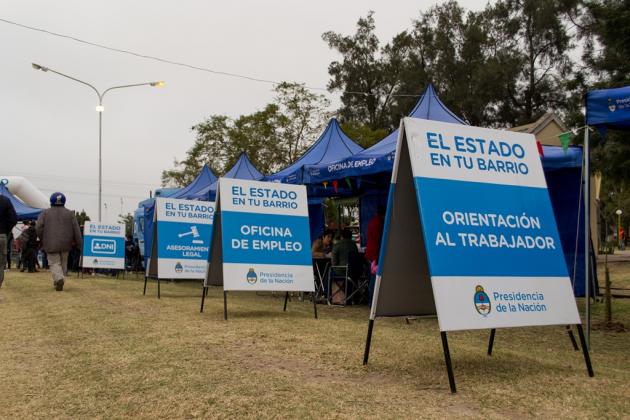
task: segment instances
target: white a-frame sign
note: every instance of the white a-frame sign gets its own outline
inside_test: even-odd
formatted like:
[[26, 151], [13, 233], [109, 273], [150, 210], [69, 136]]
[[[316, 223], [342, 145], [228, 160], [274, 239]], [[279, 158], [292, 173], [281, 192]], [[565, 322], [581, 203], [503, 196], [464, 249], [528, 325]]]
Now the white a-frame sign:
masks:
[[[224, 286], [224, 318], [227, 319], [227, 291], [285, 291], [284, 311], [286, 310], [289, 291], [314, 292], [307, 197], [305, 186], [225, 178], [220, 178], [217, 192], [215, 221], [208, 266], [201, 298], [201, 313], [209, 286]], [[314, 314], [317, 319], [316, 301], [313, 297]]]
[[492, 344], [495, 328], [542, 325], [577, 325], [589, 374], [592, 370], [553, 212], [535, 138], [531, 135], [406, 117], [401, 123], [389, 196], [374, 296], [370, 316], [364, 360], [367, 364], [374, 319], [378, 316], [408, 316], [437, 315], [452, 393], [456, 391], [446, 335], [447, 330], [491, 329]]

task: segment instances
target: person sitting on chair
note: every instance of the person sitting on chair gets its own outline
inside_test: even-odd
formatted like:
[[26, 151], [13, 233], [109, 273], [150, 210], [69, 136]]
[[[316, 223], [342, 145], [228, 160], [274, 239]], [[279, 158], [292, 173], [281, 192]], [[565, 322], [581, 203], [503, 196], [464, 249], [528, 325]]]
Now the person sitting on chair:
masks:
[[[338, 267], [347, 266], [349, 262], [349, 254], [352, 252], [359, 252], [355, 242], [352, 238], [352, 233], [350, 229], [344, 228], [341, 232], [341, 239], [334, 245], [332, 253], [332, 263], [333, 267]], [[337, 282], [338, 281], [333, 281], [331, 285], [332, 304], [340, 304], [345, 302], [345, 292]], [[338, 278], [342, 273], [340, 268], [334, 268], [334, 275]]]
[[330, 256], [332, 245], [333, 231], [327, 229], [323, 232], [321, 236], [314, 241], [312, 247], [312, 258], [325, 258]]

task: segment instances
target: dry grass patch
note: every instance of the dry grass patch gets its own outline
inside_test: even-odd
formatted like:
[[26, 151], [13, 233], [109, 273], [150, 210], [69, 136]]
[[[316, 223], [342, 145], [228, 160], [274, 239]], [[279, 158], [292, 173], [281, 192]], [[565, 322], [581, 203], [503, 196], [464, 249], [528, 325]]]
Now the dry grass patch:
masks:
[[[459, 394], [450, 395], [437, 324], [434, 319], [417, 320], [408, 325], [401, 319], [380, 319], [376, 322], [369, 366], [361, 366], [369, 310], [364, 307], [331, 308], [319, 305], [320, 319], [314, 321], [310, 302], [290, 301], [287, 313], [282, 313], [283, 296], [229, 293], [229, 322], [222, 321], [222, 292], [212, 288], [203, 314], [199, 314], [200, 286], [192, 283], [163, 284], [161, 301], [155, 298], [155, 284], [150, 284], [148, 295], [143, 297], [141, 279], [71, 278], [62, 293], [53, 292], [47, 273], [32, 275], [10, 272], [0, 293], [0, 417], [143, 417], [147, 418], [244, 417], [316, 418], [323, 417], [402, 418], [485, 417], [621, 417], [630, 412], [627, 351], [630, 340], [628, 333], [593, 332], [593, 361], [596, 377], [588, 379], [581, 354], [573, 351], [563, 327], [498, 330], [493, 357], [485, 356], [488, 331], [452, 333], [449, 337]], [[630, 301], [615, 301], [615, 316], [630, 325]], [[594, 318], [601, 317], [601, 304], [596, 304]]]

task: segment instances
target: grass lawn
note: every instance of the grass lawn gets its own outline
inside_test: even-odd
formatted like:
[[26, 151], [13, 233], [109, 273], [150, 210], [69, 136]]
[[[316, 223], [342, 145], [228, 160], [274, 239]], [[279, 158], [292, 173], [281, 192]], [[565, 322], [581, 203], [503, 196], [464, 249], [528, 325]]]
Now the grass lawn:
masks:
[[[283, 296], [229, 293], [229, 321], [222, 321], [222, 291], [212, 288], [203, 314], [199, 314], [200, 286], [192, 283], [162, 284], [162, 299], [157, 301], [155, 283], [150, 283], [147, 296], [143, 296], [141, 279], [69, 278], [63, 293], [54, 292], [47, 272], [31, 275], [11, 271], [0, 291], [0, 418], [103, 417], [187, 418], [206, 417], [318, 418], [323, 417], [422, 418], [431, 417], [624, 417], [630, 414], [630, 333], [592, 332], [592, 358], [596, 377], [588, 378], [581, 353], [573, 351], [563, 327], [498, 329], [493, 357], [486, 356], [488, 330], [448, 334], [459, 393], [450, 395], [436, 319], [416, 320], [407, 325], [403, 319], [376, 320], [369, 366], [361, 366], [368, 316], [367, 307], [331, 308], [319, 305], [320, 320], [313, 320], [311, 303], [292, 300], [286, 313], [282, 313]], [[630, 299], [614, 301], [615, 319], [630, 327]], [[594, 321], [601, 319], [603, 304], [595, 304]]]

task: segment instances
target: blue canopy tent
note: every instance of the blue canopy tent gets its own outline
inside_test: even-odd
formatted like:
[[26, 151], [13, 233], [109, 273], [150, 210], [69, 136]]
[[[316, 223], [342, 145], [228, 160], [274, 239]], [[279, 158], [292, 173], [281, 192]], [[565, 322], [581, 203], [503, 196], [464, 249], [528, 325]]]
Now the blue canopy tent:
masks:
[[[354, 154], [332, 161], [312, 163], [306, 164], [304, 172], [304, 181], [308, 184], [314, 184], [337, 179], [342, 179], [348, 177], [363, 176], [392, 170], [399, 129], [396, 129], [383, 139], [369, 148]], [[460, 124], [467, 124], [462, 119], [458, 117], [445, 106], [438, 97], [432, 84], [429, 84], [410, 113], [410, 117]]]
[[[178, 199], [198, 199], [194, 197], [203, 189], [216, 182], [217, 178], [207, 165], [204, 165], [201, 171], [195, 179], [187, 186], [170, 194], [164, 194], [163, 197]], [[144, 246], [145, 266], [146, 268], [146, 259], [150, 256], [153, 236], [153, 222], [155, 207], [155, 201], [153, 200], [144, 207]]]
[[[347, 157], [331, 162], [305, 165], [304, 173], [305, 183], [309, 184], [309, 196], [330, 196], [333, 189], [327, 187], [321, 188], [320, 184], [346, 178], [355, 178], [355, 190], [360, 190], [360, 226], [361, 238], [367, 238], [367, 227], [368, 223], [376, 213], [379, 204], [385, 205], [387, 201], [387, 194], [392, 171], [399, 129], [397, 129], [369, 148]], [[461, 124], [467, 124], [448, 109], [438, 97], [432, 84], [429, 84], [408, 116], [412, 117]], [[353, 191], [345, 191], [345, 186], [341, 183], [342, 191], [340, 195], [350, 195]], [[323, 222], [318, 231], [323, 231]]]
[[[274, 174], [264, 177], [263, 181], [279, 182], [297, 184], [305, 183], [304, 178], [305, 167], [308, 165], [325, 165], [331, 162], [347, 158], [364, 150], [346, 135], [341, 128], [336, 118], [332, 118], [323, 132], [315, 143], [294, 163]], [[313, 240], [323, 232], [324, 221], [324, 215], [323, 198], [316, 196], [309, 191], [309, 216], [311, 239]]]
[[306, 165], [323, 165], [349, 157], [363, 150], [363, 148], [357, 144], [344, 133], [336, 119], [332, 118], [323, 132], [315, 143], [294, 163], [276, 173], [263, 178], [264, 181], [298, 184], [303, 183], [304, 179], [303, 174]]
[[8, 189], [5, 184], [0, 183], [0, 194], [8, 198], [11, 202], [17, 214], [18, 221], [35, 220], [38, 218], [43, 209], [33, 208], [28, 206], [14, 196]]
[[[249, 180], [260, 180], [264, 175], [252, 164], [245, 152], [243, 152], [237, 161], [230, 170], [225, 173], [222, 177], [227, 178]], [[218, 184], [219, 183], [216, 181], [210, 185], [203, 188], [193, 195], [191, 199], [197, 199], [207, 201], [213, 201], [215, 197]]]
[[163, 195], [166, 197], [176, 199], [193, 199], [200, 191], [216, 182], [218, 178], [214, 174], [206, 164], [201, 171], [195, 179], [187, 186], [173, 193], [168, 195]]
[[[604, 137], [608, 129], [630, 131], [630, 86], [624, 87], [589, 91], [586, 96], [586, 127], [584, 131], [584, 206], [586, 210], [584, 214], [584, 236], [585, 248], [590, 247], [590, 219], [589, 215], [590, 201], [590, 162], [589, 131], [588, 126], [595, 126]], [[587, 342], [590, 342], [590, 284], [585, 281], [586, 311], [587, 324], [586, 328]], [[595, 271], [590, 269], [590, 258], [586, 256], [584, 266], [584, 273]]]

